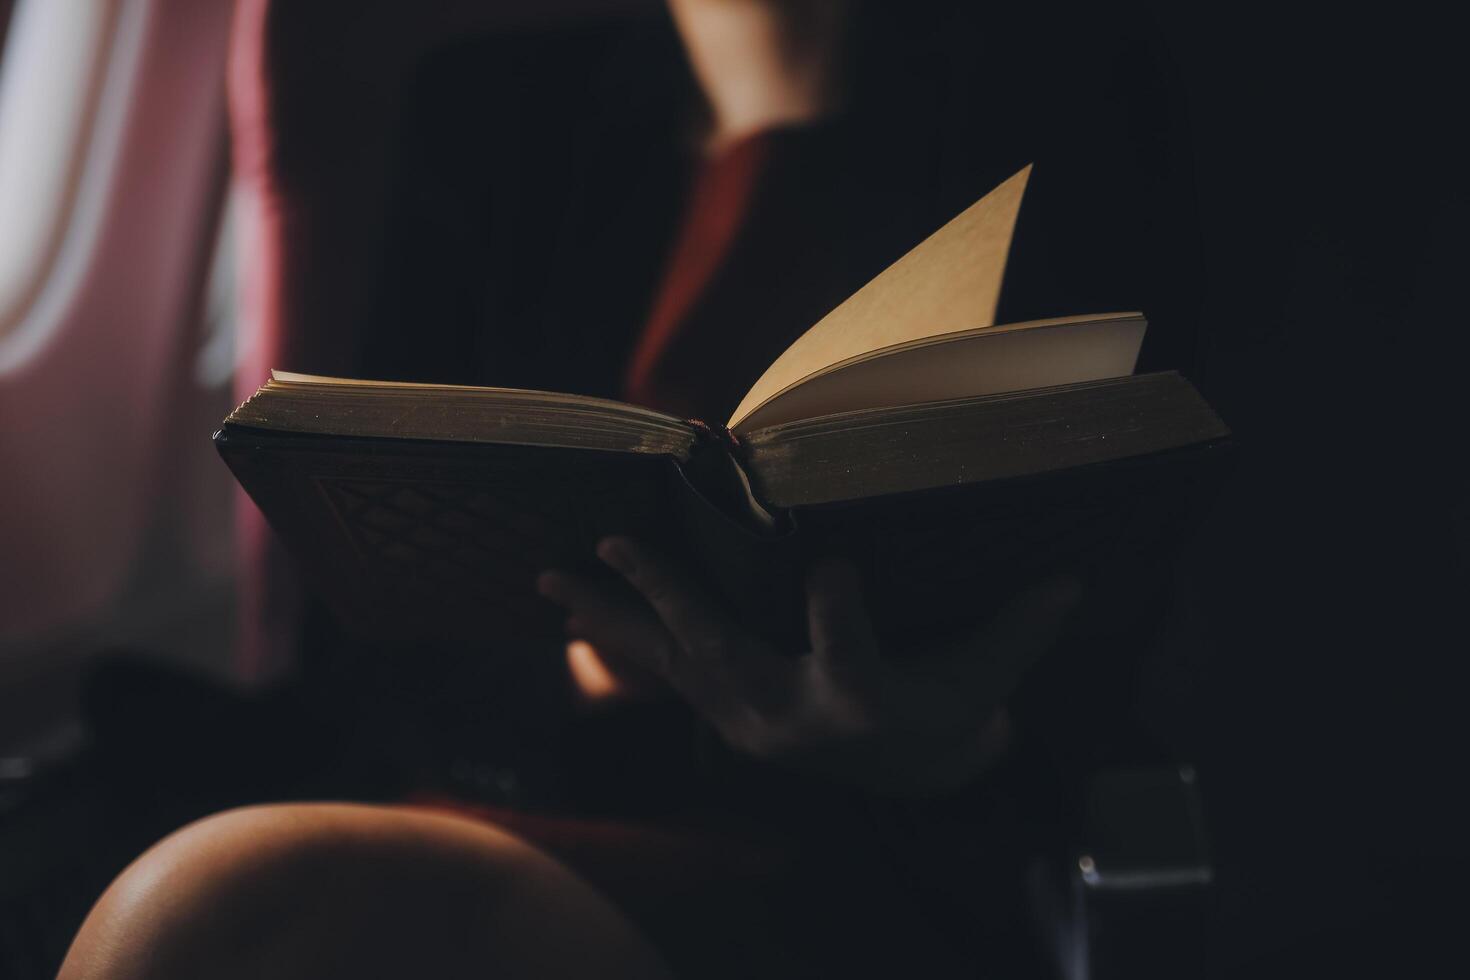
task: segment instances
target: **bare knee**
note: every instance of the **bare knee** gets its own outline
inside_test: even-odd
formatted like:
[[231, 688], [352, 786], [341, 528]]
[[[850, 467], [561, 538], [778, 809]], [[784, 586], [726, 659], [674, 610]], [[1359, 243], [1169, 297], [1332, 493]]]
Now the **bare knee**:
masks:
[[186, 827], [149, 850], [120, 876], [89, 915], [63, 966], [61, 980], [257, 976], [552, 975], [647, 976], [663, 973], [655, 955], [620, 914], [576, 876], [526, 842], [486, 824], [415, 810], [334, 804], [259, 806], [227, 812]]

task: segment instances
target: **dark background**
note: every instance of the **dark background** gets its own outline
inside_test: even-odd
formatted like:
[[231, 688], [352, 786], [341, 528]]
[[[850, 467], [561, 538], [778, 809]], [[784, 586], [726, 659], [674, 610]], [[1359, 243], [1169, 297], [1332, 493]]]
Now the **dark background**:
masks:
[[1185, 613], [1200, 656], [1187, 703], [1220, 857], [1219, 952], [1229, 961], [1315, 972], [1330, 966], [1353, 972], [1456, 955], [1449, 937], [1465, 901], [1460, 885], [1466, 858], [1458, 760], [1464, 741], [1466, 506], [1459, 369], [1464, 319], [1454, 299], [1465, 265], [1466, 202], [1454, 115], [1461, 56], [1434, 18], [1403, 7], [1348, 14], [1246, 6], [1185, 13], [1158, 8], [1190, 112], [1205, 268], [1198, 383], [1240, 436], [1240, 468], [1194, 551], [1184, 592], [1194, 598]]

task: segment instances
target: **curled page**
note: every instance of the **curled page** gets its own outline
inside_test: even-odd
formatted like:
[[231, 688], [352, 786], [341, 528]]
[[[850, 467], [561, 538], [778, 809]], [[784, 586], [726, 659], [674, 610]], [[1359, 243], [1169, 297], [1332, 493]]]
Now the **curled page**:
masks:
[[1031, 169], [1028, 165], [935, 232], [838, 306], [801, 336], [771, 365], [744, 397], [727, 425], [736, 430], [757, 409], [800, 382], [830, 366], [867, 353], [934, 336], [993, 325], [1013, 233]]

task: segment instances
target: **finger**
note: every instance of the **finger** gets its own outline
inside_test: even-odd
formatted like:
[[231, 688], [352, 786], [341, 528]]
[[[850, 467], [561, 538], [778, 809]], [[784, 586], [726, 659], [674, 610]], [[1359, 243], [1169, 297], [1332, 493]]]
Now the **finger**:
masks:
[[968, 651], [955, 652], [974, 668], [967, 671], [969, 682], [997, 701], [1005, 699], [1016, 689], [1026, 671], [1056, 644], [1068, 626], [1081, 600], [1082, 588], [1080, 581], [1071, 576], [1057, 576], [1022, 594], [1010, 602], [979, 634], [968, 646]]
[[600, 558], [625, 577], [646, 600], [686, 653], [692, 658], [703, 663], [727, 666], [735, 659], [734, 651], [748, 635], [696, 588], [690, 585], [688, 575], [671, 562], [631, 539], [616, 537], [603, 540], [597, 548]]
[[672, 658], [664, 674], [721, 731], [753, 714], [762, 718], [776, 718], [790, 705], [798, 674], [796, 662], [773, 653], [701, 592], [677, 566], [648, 548], [626, 538], [608, 538], [599, 545], [598, 556], [622, 574], [645, 597], [673, 637]]
[[589, 702], [602, 702], [623, 698], [628, 687], [619, 675], [608, 666], [603, 656], [598, 653], [594, 645], [584, 640], [573, 640], [565, 647], [565, 654], [570, 674], [582, 698]]
[[605, 587], [567, 573], [554, 571], [545, 573], [538, 580], [538, 590], [547, 597], [573, 610], [574, 637], [587, 641], [604, 653], [623, 657], [667, 682], [697, 710], [714, 721], [731, 706], [731, 692], [682, 651], [678, 642], [661, 620], [645, 606], [628, 601]]
[[605, 587], [566, 572], [550, 571], [538, 577], [537, 586], [540, 594], [569, 609], [568, 632], [575, 637], [592, 641], [596, 646], [627, 658], [640, 666], [662, 674], [670, 658], [669, 650], [674, 640], [659, 620], [639, 605], [622, 597]]
[[809, 635], [813, 653], [829, 670], [841, 673], [863, 672], [875, 668], [879, 658], [878, 645], [862, 594], [861, 584], [857, 569], [848, 561], [827, 559], [812, 565], [807, 574], [807, 606]]
[[606, 648], [599, 648], [585, 639], [576, 639], [566, 644], [565, 655], [569, 674], [583, 701], [590, 703], [606, 703], [616, 701], [648, 701], [670, 693], [671, 685], [630, 658], [616, 654]]

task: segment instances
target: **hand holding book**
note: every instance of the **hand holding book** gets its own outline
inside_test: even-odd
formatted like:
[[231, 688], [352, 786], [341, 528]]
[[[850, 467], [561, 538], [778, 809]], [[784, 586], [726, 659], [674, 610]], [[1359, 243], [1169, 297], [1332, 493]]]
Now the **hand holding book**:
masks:
[[857, 569], [842, 561], [815, 563], [807, 574], [806, 603], [810, 650], [793, 659], [750, 632], [673, 561], [644, 544], [628, 538], [609, 538], [600, 543], [597, 553], [646, 600], [638, 603], [590, 578], [559, 571], [540, 576], [539, 591], [568, 610], [578, 636], [661, 677], [699, 712], [733, 749], [871, 791], [915, 795], [939, 794], [959, 788], [981, 773], [1005, 749], [1004, 705], [1028, 667], [1056, 643], [1075, 610], [1082, 590], [1075, 579], [1060, 576], [1014, 598], [995, 618], [924, 650], [883, 651], [864, 603]]
[[682, 419], [639, 406], [567, 393], [322, 378], [277, 372], [215, 434], [219, 451], [351, 631], [366, 645], [484, 650], [497, 657], [542, 656], [557, 639], [556, 609], [533, 594], [537, 574], [551, 568], [593, 570], [593, 544], [611, 535], [652, 542], [739, 616], [741, 627], [788, 652], [806, 648], [801, 578], [814, 558], [837, 554], [857, 565], [884, 654], [927, 646], [993, 615], [1010, 595], [1064, 568], [1092, 574], [1170, 551], [1200, 489], [1212, 485], [1229, 431], [1191, 384], [1175, 372], [1132, 375], [1146, 324], [1141, 314], [1125, 312], [996, 325], [995, 313], [1028, 174], [1027, 167], [945, 225], [811, 327], [756, 380], [726, 425]]

